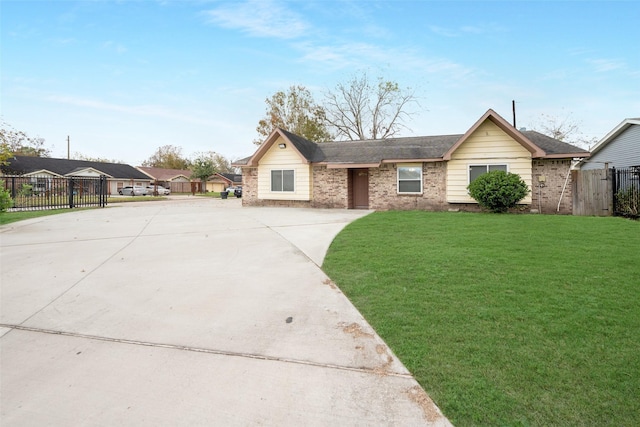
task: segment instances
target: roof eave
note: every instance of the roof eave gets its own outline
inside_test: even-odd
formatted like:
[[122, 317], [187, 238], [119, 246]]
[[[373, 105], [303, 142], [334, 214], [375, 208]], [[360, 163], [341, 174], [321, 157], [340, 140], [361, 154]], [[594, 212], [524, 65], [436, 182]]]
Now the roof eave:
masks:
[[381, 163], [380, 162], [376, 163], [350, 163], [328, 162], [320, 162], [315, 164], [326, 165], [327, 169], [338, 169], [361, 168], [376, 168], [380, 167]]
[[431, 162], [438, 162], [443, 161], [443, 157], [439, 157], [435, 158], [417, 158], [395, 159], [383, 159], [381, 163], [383, 164], [398, 163], [408, 163]]
[[581, 152], [577, 153], [562, 153], [550, 154], [546, 154], [543, 156], [537, 157], [533, 157], [535, 158], [550, 159], [567, 159], [586, 158], [590, 157], [591, 153], [585, 152], [579, 153]]
[[31, 172], [25, 173], [22, 175], [27, 176], [32, 176], [44, 174], [48, 174], [59, 177], [63, 177], [64, 176], [60, 174], [46, 169], [42, 169]]
[[591, 154], [594, 154], [607, 145], [610, 141], [614, 139], [628, 128], [633, 125], [640, 125], [640, 119], [625, 119], [599, 141], [591, 150]]

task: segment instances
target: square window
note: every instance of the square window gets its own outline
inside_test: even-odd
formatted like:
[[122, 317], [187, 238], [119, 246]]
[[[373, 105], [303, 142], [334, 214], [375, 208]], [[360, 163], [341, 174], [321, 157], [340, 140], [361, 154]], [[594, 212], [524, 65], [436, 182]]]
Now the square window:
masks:
[[397, 190], [399, 194], [418, 194], [422, 193], [422, 165], [416, 165], [397, 166]]
[[495, 164], [489, 165], [485, 164], [483, 165], [469, 165], [469, 183], [473, 182], [476, 179], [481, 175], [491, 171], [501, 170], [508, 173], [508, 166], [505, 164]]
[[295, 177], [294, 170], [271, 170], [271, 191], [274, 192], [284, 192], [282, 191], [293, 192], [295, 189]]

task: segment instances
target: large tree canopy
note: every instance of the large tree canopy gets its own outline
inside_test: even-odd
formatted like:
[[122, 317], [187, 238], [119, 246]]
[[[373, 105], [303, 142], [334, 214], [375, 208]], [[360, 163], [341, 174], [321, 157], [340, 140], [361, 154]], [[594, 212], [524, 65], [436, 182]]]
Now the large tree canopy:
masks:
[[0, 127], [0, 163], [4, 164], [8, 159], [15, 155], [39, 157], [50, 157], [50, 150], [44, 147], [45, 139], [38, 137], [30, 137], [26, 132], [15, 130], [3, 120]]
[[230, 160], [220, 154], [216, 153], [212, 153], [211, 158], [216, 172], [221, 173], [235, 173], [235, 171], [231, 164]]
[[187, 159], [182, 157], [182, 150], [180, 147], [176, 147], [172, 145], [164, 145], [166, 146], [159, 147], [155, 153], [148, 159], [142, 162], [141, 166], [183, 170], [189, 169], [190, 165], [190, 161]]
[[345, 83], [339, 83], [334, 90], [326, 92], [325, 110], [327, 123], [339, 139], [354, 140], [383, 139], [393, 137], [402, 129], [408, 129], [403, 123], [413, 114], [408, 109], [411, 104], [417, 104], [417, 100], [411, 88], [402, 89], [397, 83], [378, 77], [375, 82], [371, 82], [366, 72], [362, 72]]
[[324, 142], [332, 139], [332, 135], [328, 131], [325, 123], [326, 115], [323, 107], [317, 105], [308, 89], [303, 86], [291, 86], [287, 92], [280, 91], [265, 100], [267, 107], [266, 116], [259, 123], [256, 129], [260, 136], [253, 142], [259, 146], [271, 133], [275, 128], [279, 127], [315, 142]]
[[200, 179], [203, 183], [203, 191], [207, 190], [206, 189], [206, 183], [209, 178], [217, 172], [215, 163], [214, 159], [217, 153], [211, 152], [202, 153], [196, 154], [194, 158], [191, 162], [191, 172], [192, 170], [191, 178], [195, 178]]

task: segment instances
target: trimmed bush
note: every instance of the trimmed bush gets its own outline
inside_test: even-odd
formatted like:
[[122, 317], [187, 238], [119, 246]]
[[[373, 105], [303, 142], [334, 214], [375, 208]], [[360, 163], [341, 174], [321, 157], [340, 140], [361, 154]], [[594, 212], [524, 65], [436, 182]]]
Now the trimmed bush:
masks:
[[529, 190], [526, 184], [519, 175], [502, 171], [492, 171], [481, 175], [477, 178], [467, 187], [472, 198], [476, 200], [481, 207], [497, 213], [504, 212], [513, 207], [527, 195]]

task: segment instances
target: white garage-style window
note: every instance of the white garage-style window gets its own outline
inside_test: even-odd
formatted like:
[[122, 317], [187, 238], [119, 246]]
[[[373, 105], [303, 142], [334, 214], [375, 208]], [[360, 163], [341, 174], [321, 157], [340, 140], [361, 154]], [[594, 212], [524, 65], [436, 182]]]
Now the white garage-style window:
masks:
[[493, 171], [500, 170], [508, 173], [508, 165], [504, 164], [483, 164], [481, 165], [469, 165], [469, 183], [473, 182], [476, 179], [481, 175]]
[[293, 192], [295, 185], [295, 177], [294, 170], [271, 170], [271, 192]]
[[408, 165], [398, 165], [397, 170], [397, 192], [400, 194], [422, 194], [422, 164], [416, 164]]

